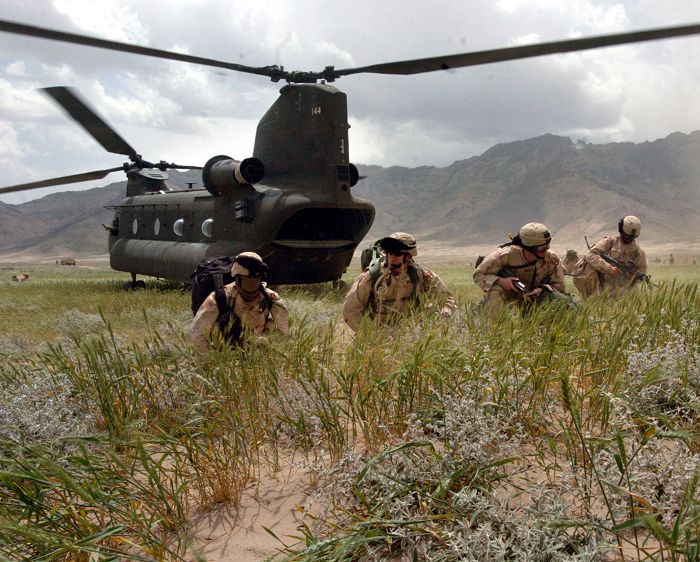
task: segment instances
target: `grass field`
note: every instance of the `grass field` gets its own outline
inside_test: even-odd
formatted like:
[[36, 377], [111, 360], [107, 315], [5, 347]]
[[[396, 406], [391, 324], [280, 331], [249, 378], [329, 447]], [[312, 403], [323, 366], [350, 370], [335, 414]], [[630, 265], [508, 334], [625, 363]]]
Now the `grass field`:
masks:
[[[699, 442], [700, 384], [700, 266], [655, 265], [650, 272], [658, 287], [642, 287], [618, 300], [595, 298], [578, 311], [545, 307], [524, 318], [512, 312], [490, 323], [473, 310], [480, 297], [467, 266], [428, 263], [453, 291], [461, 309], [447, 324], [427, 314], [410, 318], [393, 330], [366, 325], [354, 339], [339, 319], [343, 296], [327, 286], [279, 288], [290, 310], [291, 336], [271, 339], [268, 345], [219, 352], [199, 362], [189, 346], [189, 294], [171, 283], [153, 282], [147, 290], [123, 292], [124, 276], [104, 267], [0, 266], [0, 540], [0, 560], [192, 560], [190, 524], [193, 513], [223, 504], [237, 506], [242, 492], [258, 475], [280, 469], [282, 456], [292, 450], [306, 461], [309, 481], [315, 485], [317, 509], [294, 538], [280, 537], [280, 560], [697, 560], [700, 534]], [[31, 281], [16, 285], [9, 277], [28, 270]]]

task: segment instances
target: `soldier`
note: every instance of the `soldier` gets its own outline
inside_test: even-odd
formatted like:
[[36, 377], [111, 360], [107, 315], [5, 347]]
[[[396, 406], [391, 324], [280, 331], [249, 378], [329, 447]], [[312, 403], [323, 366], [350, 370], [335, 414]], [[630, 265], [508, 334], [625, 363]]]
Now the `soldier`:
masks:
[[380, 247], [385, 253], [385, 258], [381, 268], [374, 277], [369, 269], [364, 271], [354, 283], [346, 296], [343, 311], [344, 320], [354, 332], [359, 330], [365, 311], [378, 322], [384, 324], [393, 322], [406, 312], [422, 305], [425, 297], [438, 297], [445, 301], [440, 311], [443, 317], [449, 318], [456, 309], [456, 303], [448, 288], [435, 273], [415, 263], [413, 259], [417, 254], [416, 240], [410, 233], [397, 232], [380, 240]]
[[572, 249], [568, 249], [566, 255], [564, 259], [563, 266], [566, 274], [571, 274], [575, 266], [579, 259], [576, 251]]
[[216, 300], [216, 293], [212, 292], [204, 301], [196, 313], [192, 326], [191, 337], [194, 346], [204, 357], [212, 345], [227, 340], [233, 345], [239, 345], [243, 334], [253, 334], [264, 338], [273, 329], [284, 335], [288, 334], [288, 310], [277, 293], [267, 288], [263, 281], [267, 273], [267, 266], [259, 255], [253, 252], [243, 252], [236, 257], [231, 269], [234, 282], [224, 286], [228, 311], [221, 316]]
[[563, 293], [565, 289], [564, 270], [557, 255], [549, 250], [551, 236], [546, 226], [540, 223], [529, 223], [523, 226], [511, 242], [498, 248], [481, 261], [473, 275], [474, 282], [485, 291], [484, 305], [492, 318], [496, 318], [505, 304], [509, 302], [516, 302], [527, 304], [541, 299], [545, 291]]
[[[574, 284], [584, 299], [594, 294], [607, 291], [617, 294], [622, 294], [642, 278], [646, 277], [647, 265], [647, 257], [636, 241], [641, 231], [641, 222], [639, 218], [630, 215], [625, 217], [618, 222], [618, 236], [606, 236], [588, 250], [587, 254], [577, 263], [574, 269]], [[605, 260], [603, 255], [636, 270], [636, 274], [625, 273], [618, 267]]]

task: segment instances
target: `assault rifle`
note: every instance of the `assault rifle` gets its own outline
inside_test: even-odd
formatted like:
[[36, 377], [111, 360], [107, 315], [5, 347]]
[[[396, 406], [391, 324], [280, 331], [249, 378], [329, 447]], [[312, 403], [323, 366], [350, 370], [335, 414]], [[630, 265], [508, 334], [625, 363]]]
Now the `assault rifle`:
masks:
[[654, 285], [650, 280], [650, 276], [638, 270], [630, 260], [626, 262], [621, 262], [606, 254], [600, 254], [603, 260], [607, 263], [617, 268], [621, 271], [630, 276], [635, 282], [642, 281]]
[[[631, 259], [625, 262], [621, 262], [615, 259], [611, 256], [601, 252], [600, 257], [607, 263], [615, 267], [630, 277], [636, 282], [643, 281], [653, 286], [659, 287], [650, 281], [650, 276], [640, 271], [636, 268]], [[591, 247], [589, 244], [586, 236], [584, 236], [589, 251]]]
[[517, 278], [513, 282], [513, 286], [521, 295], [526, 304], [538, 304], [545, 301], [566, 303], [568, 307], [576, 309], [580, 306], [573, 300], [571, 296], [553, 289], [549, 283], [549, 278], [545, 278], [539, 286], [543, 291], [536, 297], [529, 297], [530, 292], [524, 283], [518, 278], [516, 273], [511, 268], [502, 268], [497, 275], [504, 278]]
[[520, 293], [524, 296], [530, 292], [522, 281], [518, 278], [516, 273], [512, 269], [508, 268], [503, 268], [497, 273], [498, 277], [505, 278], [517, 278], [513, 282], [513, 286]]

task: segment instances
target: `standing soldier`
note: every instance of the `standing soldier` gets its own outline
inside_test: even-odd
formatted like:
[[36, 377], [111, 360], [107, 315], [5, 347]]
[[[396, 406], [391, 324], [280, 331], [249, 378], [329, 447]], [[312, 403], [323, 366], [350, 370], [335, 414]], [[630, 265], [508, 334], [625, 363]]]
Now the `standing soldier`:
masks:
[[211, 346], [227, 341], [232, 345], [239, 345], [244, 334], [251, 334], [264, 337], [273, 329], [285, 335], [288, 333], [288, 310], [277, 293], [267, 288], [264, 282], [268, 268], [259, 255], [253, 252], [244, 252], [237, 255], [231, 268], [231, 272], [234, 282], [224, 286], [226, 302], [224, 306], [226, 312], [222, 313], [216, 299], [216, 293], [212, 292], [204, 301], [196, 313], [192, 327], [191, 338], [194, 345], [201, 355], [206, 356]]
[[545, 294], [563, 293], [565, 289], [564, 270], [557, 255], [549, 250], [551, 240], [551, 236], [546, 226], [540, 223], [529, 223], [523, 226], [511, 242], [500, 247], [484, 258], [474, 271], [473, 278], [475, 282], [485, 293], [484, 304], [492, 318], [496, 318], [506, 303], [511, 302], [526, 304], [541, 300]]
[[435, 273], [415, 263], [413, 259], [417, 254], [416, 239], [409, 233], [397, 232], [380, 240], [379, 243], [386, 256], [381, 268], [374, 277], [369, 269], [364, 271], [354, 283], [346, 296], [343, 311], [344, 320], [353, 331], [359, 331], [363, 316], [366, 312], [379, 323], [389, 323], [394, 321], [406, 312], [422, 305], [426, 297], [437, 297], [443, 300], [441, 315], [446, 318], [450, 317], [456, 309], [456, 303], [448, 288]]
[[[584, 299], [594, 294], [607, 291], [617, 294], [622, 294], [641, 279], [646, 278], [647, 260], [645, 253], [638, 244], [636, 240], [641, 231], [641, 222], [639, 218], [630, 215], [625, 217], [618, 222], [618, 236], [606, 236], [588, 250], [587, 254], [579, 261], [574, 269], [574, 284]], [[610, 257], [615, 262], [625, 267], [626, 271], [611, 263]]]

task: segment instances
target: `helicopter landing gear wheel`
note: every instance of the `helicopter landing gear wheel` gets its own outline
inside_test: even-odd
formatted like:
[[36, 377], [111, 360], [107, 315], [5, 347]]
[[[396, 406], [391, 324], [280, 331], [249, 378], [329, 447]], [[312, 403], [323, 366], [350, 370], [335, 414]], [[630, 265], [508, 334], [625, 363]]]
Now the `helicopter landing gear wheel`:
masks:
[[147, 284], [142, 280], [136, 280], [136, 273], [131, 273], [132, 279], [130, 282], [125, 282], [123, 286], [124, 290], [130, 290], [145, 289]]

